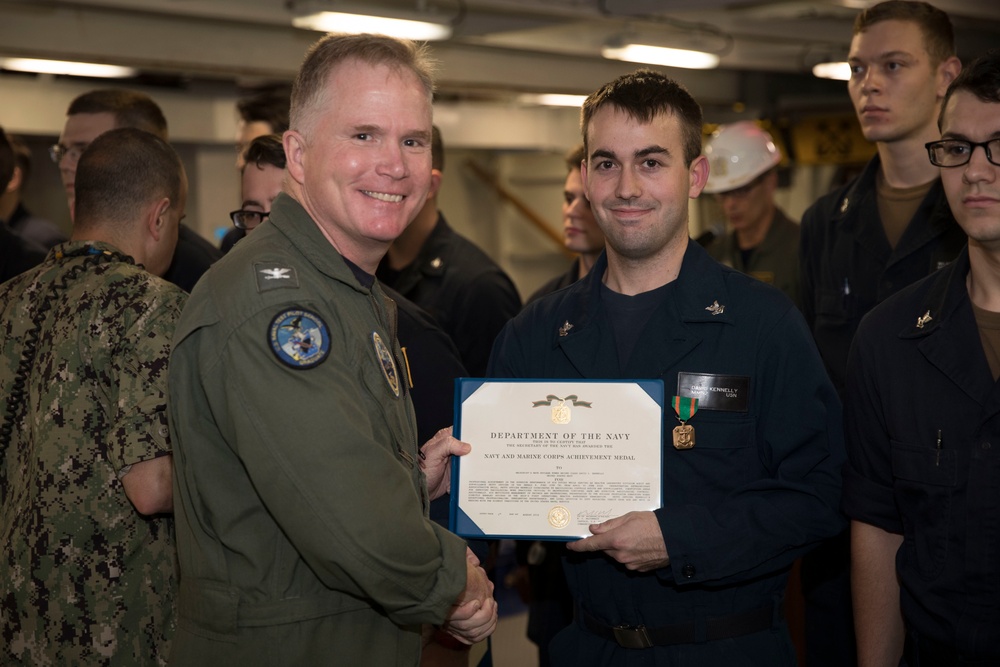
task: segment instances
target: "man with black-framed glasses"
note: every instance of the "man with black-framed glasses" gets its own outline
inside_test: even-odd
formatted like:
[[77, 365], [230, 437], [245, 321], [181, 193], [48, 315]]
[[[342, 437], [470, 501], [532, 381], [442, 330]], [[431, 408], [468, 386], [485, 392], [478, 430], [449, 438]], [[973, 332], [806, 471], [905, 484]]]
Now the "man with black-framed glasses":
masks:
[[264, 222], [269, 217], [272, 203], [282, 190], [286, 159], [281, 137], [275, 133], [254, 138], [248, 145], [243, 156], [244, 163], [241, 167], [241, 185], [242, 201], [240, 209], [230, 213], [230, 217], [236, 229], [242, 230], [248, 233]]
[[1000, 184], [1000, 51], [994, 50], [968, 66], [948, 88], [940, 116], [941, 139], [926, 143], [930, 163], [940, 168], [942, 185], [950, 210], [969, 241], [953, 263], [876, 306], [860, 326], [849, 359], [845, 408], [849, 463], [845, 471], [843, 507], [852, 520], [854, 597], [861, 665], [896, 665], [902, 654], [908, 667], [1000, 666], [1000, 562], [996, 550], [1000, 540], [1000, 355]]

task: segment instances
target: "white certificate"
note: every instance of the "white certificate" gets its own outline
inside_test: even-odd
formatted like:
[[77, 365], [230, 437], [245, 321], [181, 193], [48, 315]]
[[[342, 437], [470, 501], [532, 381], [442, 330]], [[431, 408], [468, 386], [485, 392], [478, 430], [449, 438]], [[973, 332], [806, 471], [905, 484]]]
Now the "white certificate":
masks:
[[571, 540], [591, 535], [588, 526], [632, 511], [657, 509], [662, 505], [661, 479], [664, 389], [661, 380], [618, 381], [564, 380], [488, 380], [463, 378], [456, 381], [456, 436], [472, 445], [472, 453], [452, 459], [451, 502], [451, 530], [464, 537]]

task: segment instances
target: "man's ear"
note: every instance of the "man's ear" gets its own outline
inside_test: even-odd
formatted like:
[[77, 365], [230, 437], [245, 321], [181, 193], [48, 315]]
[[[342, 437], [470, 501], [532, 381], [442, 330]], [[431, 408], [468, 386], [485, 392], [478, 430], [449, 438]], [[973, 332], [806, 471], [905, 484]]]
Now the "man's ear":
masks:
[[18, 166], [15, 166], [13, 173], [6, 187], [6, 192], [12, 192], [21, 187], [23, 175], [22, 169]]
[[958, 57], [952, 56], [938, 65], [938, 85], [937, 96], [939, 100], [943, 98], [949, 86], [957, 77], [961, 70], [961, 62]]
[[443, 175], [441, 171], [437, 169], [432, 169], [431, 174], [431, 186], [428, 194], [428, 198], [435, 197], [439, 190], [442, 182]]
[[300, 184], [304, 182], [304, 170], [303, 166], [306, 143], [304, 138], [297, 130], [288, 130], [283, 134], [282, 141], [286, 158], [286, 170], [289, 176], [295, 181]]
[[690, 185], [689, 190], [689, 198], [694, 199], [698, 197], [707, 183], [710, 171], [708, 159], [703, 155], [698, 155], [692, 162], [689, 168]]
[[151, 238], [158, 242], [164, 230], [166, 223], [163, 217], [171, 207], [171, 202], [169, 198], [163, 197], [147, 206], [145, 224]]

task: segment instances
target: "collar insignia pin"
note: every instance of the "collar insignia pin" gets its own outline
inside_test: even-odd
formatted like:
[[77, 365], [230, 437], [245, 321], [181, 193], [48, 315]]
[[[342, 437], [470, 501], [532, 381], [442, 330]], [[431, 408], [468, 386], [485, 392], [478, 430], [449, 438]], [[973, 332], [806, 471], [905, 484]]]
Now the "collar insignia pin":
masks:
[[558, 332], [560, 337], [566, 337], [570, 329], [572, 329], [574, 325], [568, 322], [568, 320], [559, 328]]
[[921, 329], [928, 323], [933, 319], [929, 309], [925, 314], [917, 318], [916, 328]]
[[704, 309], [709, 311], [713, 316], [723, 314], [724, 312], [725, 306], [719, 304], [717, 300], [714, 300], [712, 304]]

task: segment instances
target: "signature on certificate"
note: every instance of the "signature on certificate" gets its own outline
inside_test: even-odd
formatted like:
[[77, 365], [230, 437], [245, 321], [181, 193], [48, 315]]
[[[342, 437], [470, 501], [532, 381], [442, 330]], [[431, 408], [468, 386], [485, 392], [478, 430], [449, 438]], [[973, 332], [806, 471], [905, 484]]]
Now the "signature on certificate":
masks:
[[589, 524], [596, 523], [600, 523], [613, 517], [613, 509], [608, 509], [606, 510], [586, 510], [578, 513], [577, 518], [579, 522]]

